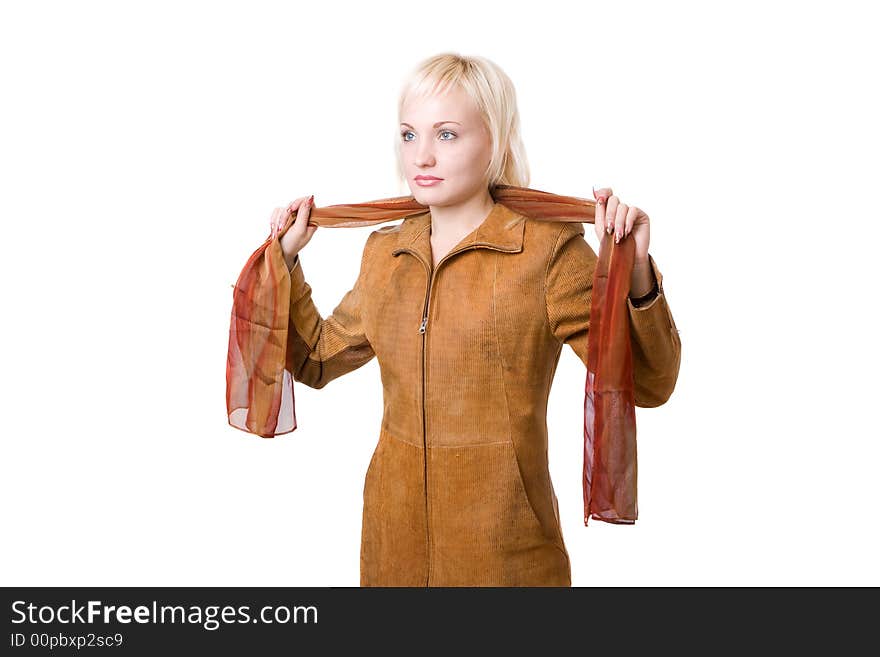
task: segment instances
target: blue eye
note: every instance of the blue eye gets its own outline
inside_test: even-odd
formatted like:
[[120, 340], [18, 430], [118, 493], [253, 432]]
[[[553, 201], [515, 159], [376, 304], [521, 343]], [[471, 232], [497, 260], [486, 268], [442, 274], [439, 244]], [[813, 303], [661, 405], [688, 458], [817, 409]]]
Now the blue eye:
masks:
[[[413, 132], [408, 130], [401, 133], [404, 142], [413, 141], [405, 137]], [[454, 132], [447, 130], [442, 130], [439, 134], [447, 134], [452, 135], [452, 138], [456, 136]], [[442, 139], [444, 141], [448, 141], [452, 139]]]

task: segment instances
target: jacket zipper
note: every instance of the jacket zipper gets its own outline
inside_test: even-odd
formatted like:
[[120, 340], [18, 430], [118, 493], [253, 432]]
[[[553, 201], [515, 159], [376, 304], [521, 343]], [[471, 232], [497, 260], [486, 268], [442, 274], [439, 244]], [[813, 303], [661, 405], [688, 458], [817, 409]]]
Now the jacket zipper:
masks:
[[429, 455], [427, 443], [426, 418], [426, 331], [431, 288], [433, 281], [433, 272], [430, 272], [427, 292], [423, 309], [423, 316], [419, 331], [422, 336], [421, 352], [422, 360], [421, 368], [422, 372], [422, 408], [424, 471], [426, 533], [427, 569], [425, 587], [429, 586], [433, 562], [431, 556], [430, 513], [428, 487], [429, 483], [428, 462]]
[[507, 251], [493, 245], [485, 243], [471, 243], [446, 254], [432, 270], [429, 264], [417, 252], [406, 247], [402, 248], [398, 252], [406, 251], [414, 255], [425, 267], [428, 278], [428, 283], [421, 322], [418, 331], [422, 336], [422, 389], [421, 396], [423, 435], [425, 507], [426, 515], [426, 541], [428, 565], [425, 586], [429, 586], [433, 567], [433, 561], [431, 557], [430, 508], [428, 454], [426, 416], [426, 334], [429, 317], [430, 301], [435, 276], [441, 265], [450, 257], [466, 250], [479, 247], [500, 251]]

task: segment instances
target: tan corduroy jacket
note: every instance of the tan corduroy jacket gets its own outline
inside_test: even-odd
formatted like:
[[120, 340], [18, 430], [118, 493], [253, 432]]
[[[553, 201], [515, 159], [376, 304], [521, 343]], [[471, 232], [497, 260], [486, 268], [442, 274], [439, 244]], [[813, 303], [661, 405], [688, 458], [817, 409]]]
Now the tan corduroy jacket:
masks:
[[[598, 256], [584, 238], [583, 223], [533, 221], [497, 202], [485, 221], [446, 254], [435, 269], [432, 264], [430, 211], [372, 232], [367, 238], [356, 283], [327, 318], [321, 316], [312, 299], [299, 256], [292, 266], [287, 366], [296, 380], [316, 389], [378, 357], [384, 396], [384, 411], [379, 438], [367, 471], [363, 494], [361, 586], [571, 586], [570, 560], [560, 529], [558, 504], [548, 469], [547, 402], [562, 346], [568, 343], [586, 365], [592, 279]], [[676, 385], [680, 362], [681, 341], [663, 291], [661, 272], [649, 256], [660, 292], [654, 300], [639, 309], [627, 302], [631, 318], [636, 406], [653, 408], [666, 402]]]

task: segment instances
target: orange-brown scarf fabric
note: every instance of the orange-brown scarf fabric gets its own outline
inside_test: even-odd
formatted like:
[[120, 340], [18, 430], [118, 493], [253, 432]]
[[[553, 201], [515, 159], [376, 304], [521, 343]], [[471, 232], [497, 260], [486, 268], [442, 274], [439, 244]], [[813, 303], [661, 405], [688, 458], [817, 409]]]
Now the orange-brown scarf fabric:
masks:
[[[584, 525], [591, 518], [617, 524], [633, 524], [637, 517], [637, 461], [633, 369], [627, 299], [634, 260], [634, 241], [626, 238], [615, 244], [612, 236], [603, 231], [592, 290], [584, 412]], [[289, 302], [281, 283], [289, 274], [283, 261], [267, 257], [264, 253], [273, 240], [270, 236], [248, 259], [234, 287], [227, 362], [227, 412], [229, 425], [268, 439], [297, 429], [292, 375], [285, 368]], [[534, 220], [595, 223], [596, 201], [510, 185], [497, 185], [492, 191], [494, 201]], [[355, 227], [394, 221], [429, 211], [410, 195], [354, 204], [343, 204], [311, 208], [309, 223], [324, 227]], [[291, 212], [278, 237], [291, 226], [297, 213]]]

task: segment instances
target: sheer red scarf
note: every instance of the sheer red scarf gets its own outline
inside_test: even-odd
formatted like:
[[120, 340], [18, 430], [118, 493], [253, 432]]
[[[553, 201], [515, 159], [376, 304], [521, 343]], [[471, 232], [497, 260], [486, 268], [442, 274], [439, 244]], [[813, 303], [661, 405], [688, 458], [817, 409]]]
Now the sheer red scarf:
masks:
[[[615, 244], [611, 235], [603, 231], [592, 290], [584, 412], [584, 456], [583, 481], [585, 526], [590, 518], [612, 523], [633, 524], [637, 517], [637, 463], [633, 368], [627, 299], [634, 260], [634, 241], [626, 238]], [[226, 400], [229, 425], [267, 439], [297, 429], [292, 375], [285, 367], [290, 295], [289, 272], [283, 258], [269, 257], [270, 236], [248, 259], [234, 287], [228, 348]], [[497, 185], [492, 191], [493, 199], [517, 213], [536, 220], [595, 223], [595, 201], [509, 185]], [[428, 211], [410, 195], [354, 204], [343, 204], [311, 208], [309, 223], [324, 227], [356, 227], [398, 220]], [[293, 211], [279, 234], [279, 238], [296, 219]]]

